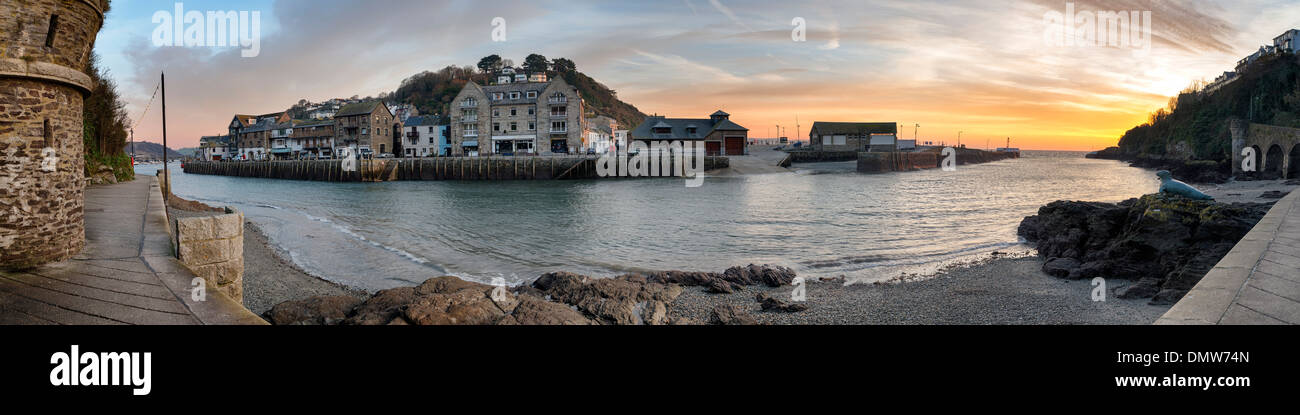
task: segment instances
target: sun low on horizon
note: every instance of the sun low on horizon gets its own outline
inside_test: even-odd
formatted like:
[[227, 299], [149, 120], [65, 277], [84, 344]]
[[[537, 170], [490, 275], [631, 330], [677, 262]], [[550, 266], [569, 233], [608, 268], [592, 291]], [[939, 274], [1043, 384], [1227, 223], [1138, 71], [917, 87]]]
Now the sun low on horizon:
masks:
[[[232, 115], [278, 112], [302, 100], [375, 96], [394, 91], [409, 76], [449, 66], [473, 66], [481, 57], [496, 54], [520, 64], [529, 53], [573, 60], [579, 70], [617, 92], [618, 98], [644, 113], [700, 119], [721, 108], [755, 138], [780, 137], [803, 140], [814, 121], [897, 122], [900, 137], [979, 148], [1009, 145], [1025, 149], [1088, 151], [1115, 145], [1119, 137], [1193, 82], [1211, 80], [1273, 37], [1300, 24], [1300, 8], [1269, 8], [1268, 2], [1192, 2], [1010, 0], [990, 2], [941, 2], [913, 1], [856, 3], [835, 1], [800, 2], [703, 0], [657, 3], [544, 1], [504, 8], [473, 2], [396, 2], [388, 7], [373, 7], [366, 2], [248, 1], [115, 1], [95, 48], [128, 103], [137, 141], [161, 141], [161, 116], [157, 103], [150, 103], [160, 73], [167, 72], [169, 146], [195, 147], [200, 136], [222, 134]], [[178, 6], [188, 10], [257, 11], [261, 19], [259, 52], [244, 58], [239, 47], [169, 47], [152, 44], [158, 12], [174, 13]], [[1105, 24], [1089, 35], [1080, 16], [1122, 12], [1130, 32], [1108, 33]], [[364, 31], [332, 29], [350, 21], [384, 21]], [[504, 37], [492, 36], [503, 25]]]

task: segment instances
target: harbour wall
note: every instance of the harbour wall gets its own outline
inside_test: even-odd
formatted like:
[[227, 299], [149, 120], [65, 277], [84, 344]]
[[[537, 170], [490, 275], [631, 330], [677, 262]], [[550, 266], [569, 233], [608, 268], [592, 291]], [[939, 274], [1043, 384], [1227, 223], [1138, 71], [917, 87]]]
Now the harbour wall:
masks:
[[[857, 171], [863, 173], [878, 173], [940, 168], [944, 157], [938, 152], [860, 152], [857, 158]], [[1018, 158], [1020, 153], [1002, 152], [993, 152], [964, 149], [956, 153], [956, 165], [976, 164], [1009, 159]]]
[[[550, 157], [440, 157], [436, 158], [357, 160], [355, 169], [345, 171], [342, 160], [280, 161], [255, 161], [251, 162], [231, 161], [191, 161], [183, 164], [183, 171], [188, 174], [198, 174], [317, 181], [348, 182], [471, 180], [553, 180], [602, 178], [598, 173], [597, 165], [600, 156]], [[729, 160], [725, 157], [707, 156], [704, 163], [704, 171], [729, 167]], [[617, 157], [611, 167], [617, 168]]]

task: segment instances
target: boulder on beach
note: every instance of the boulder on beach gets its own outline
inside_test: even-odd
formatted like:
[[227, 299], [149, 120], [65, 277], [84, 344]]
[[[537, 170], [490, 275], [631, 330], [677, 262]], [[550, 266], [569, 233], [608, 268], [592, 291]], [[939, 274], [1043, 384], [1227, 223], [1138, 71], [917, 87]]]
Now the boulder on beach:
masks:
[[1151, 298], [1154, 304], [1170, 304], [1183, 297], [1267, 212], [1271, 205], [1260, 203], [1227, 204], [1166, 194], [1154, 194], [1117, 203], [1059, 201], [1043, 206], [1036, 215], [1023, 219], [1017, 233], [1037, 248], [1040, 257], [1047, 259], [1042, 270], [1052, 276], [1071, 279], [1089, 279], [1097, 277], [1135, 281], [1116, 290], [1119, 298]]

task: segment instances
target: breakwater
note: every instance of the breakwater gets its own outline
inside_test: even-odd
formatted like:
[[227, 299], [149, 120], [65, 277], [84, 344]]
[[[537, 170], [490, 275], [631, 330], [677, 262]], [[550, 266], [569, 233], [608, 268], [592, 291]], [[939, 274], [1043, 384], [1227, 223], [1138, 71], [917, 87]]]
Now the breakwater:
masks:
[[[260, 161], [192, 161], [182, 164], [186, 174], [196, 174], [317, 181], [352, 182], [465, 180], [555, 180], [600, 178], [597, 167], [600, 156], [574, 156], [570, 157], [447, 157], [416, 159], [377, 159], [356, 161], [355, 169], [345, 169], [342, 160]], [[729, 167], [727, 157], [705, 157], [704, 171]]]
[[[866, 152], [858, 153], [857, 162], [857, 171], [864, 173], [877, 173], [939, 168], [946, 156], [937, 151], [925, 151], [921, 152]], [[1019, 153], [1009, 152], [993, 152], [977, 150], [963, 149], [955, 153], [955, 165], [975, 164], [1010, 159], [1019, 158]]]

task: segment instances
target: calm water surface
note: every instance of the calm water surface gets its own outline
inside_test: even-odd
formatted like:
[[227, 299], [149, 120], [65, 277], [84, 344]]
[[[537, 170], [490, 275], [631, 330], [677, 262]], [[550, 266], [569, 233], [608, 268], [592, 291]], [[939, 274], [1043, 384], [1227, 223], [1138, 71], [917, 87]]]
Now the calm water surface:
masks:
[[[752, 262], [790, 266], [810, 278], [845, 275], [863, 281], [883, 280], [907, 272], [930, 272], [948, 263], [1018, 245], [1015, 230], [1021, 219], [1054, 199], [1118, 201], [1158, 190], [1153, 173], [1114, 161], [1083, 159], [1081, 153], [1027, 152], [1022, 159], [960, 167], [955, 173], [938, 170], [870, 175], [854, 173], [854, 163], [799, 164], [795, 173], [708, 178], [701, 188], [686, 188], [680, 179], [633, 179], [577, 181], [332, 183], [177, 174], [173, 180], [176, 194], [189, 199], [239, 208], [305, 271], [340, 283], [371, 290], [416, 284], [431, 276], [452, 275], [485, 282], [501, 276], [511, 283], [527, 281], [546, 271], [564, 270], [608, 277], [631, 271], [669, 269], [715, 271]], [[141, 166], [137, 170], [150, 175], [158, 166]]]

